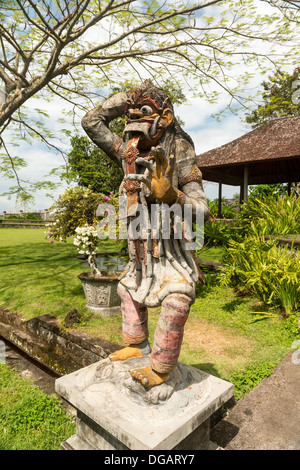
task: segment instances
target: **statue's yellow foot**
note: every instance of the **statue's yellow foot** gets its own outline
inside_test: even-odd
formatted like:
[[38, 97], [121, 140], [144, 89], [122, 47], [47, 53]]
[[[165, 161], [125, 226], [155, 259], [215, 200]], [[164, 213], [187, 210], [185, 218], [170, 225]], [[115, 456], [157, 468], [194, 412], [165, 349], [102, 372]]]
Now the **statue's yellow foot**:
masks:
[[130, 345], [109, 355], [110, 360], [113, 361], [123, 361], [131, 358], [138, 357], [143, 357], [151, 352], [151, 349], [148, 340], [144, 340], [142, 343], [134, 345]]
[[156, 372], [150, 366], [147, 367], [139, 369], [132, 369], [130, 372], [131, 376], [136, 380], [142, 384], [146, 389], [165, 383], [168, 379], [170, 375], [169, 373], [164, 373], [164, 374]]
[[109, 355], [110, 360], [113, 361], [123, 361], [131, 358], [138, 357], [142, 357], [143, 355], [141, 349], [137, 347], [133, 346], [128, 346]]

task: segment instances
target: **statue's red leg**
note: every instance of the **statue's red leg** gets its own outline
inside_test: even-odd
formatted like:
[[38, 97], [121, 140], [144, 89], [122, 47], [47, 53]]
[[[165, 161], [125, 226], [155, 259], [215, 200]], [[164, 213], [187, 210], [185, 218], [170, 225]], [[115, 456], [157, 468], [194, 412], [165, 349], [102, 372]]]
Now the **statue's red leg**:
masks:
[[154, 343], [151, 354], [151, 367], [131, 370], [131, 375], [145, 386], [145, 388], [149, 388], [167, 381], [172, 370], [176, 367], [182, 343], [185, 323], [188, 317], [192, 301], [190, 297], [182, 294], [170, 294], [164, 299], [158, 324], [155, 332]]
[[148, 312], [146, 307], [134, 301], [125, 287], [119, 284], [118, 293], [121, 299], [123, 339], [125, 343], [129, 344], [129, 346], [113, 353], [109, 356], [111, 361], [126, 360], [132, 357], [141, 357], [150, 352], [150, 347], [147, 340], [148, 336]]
[[158, 372], [163, 373], [171, 372], [176, 366], [180, 352], [184, 330], [184, 326], [189, 314], [190, 306], [192, 302], [191, 298], [183, 294], [178, 294], [174, 293], [167, 296], [162, 303], [162, 308], [158, 324], [155, 332], [154, 343], [151, 355], [151, 367]]

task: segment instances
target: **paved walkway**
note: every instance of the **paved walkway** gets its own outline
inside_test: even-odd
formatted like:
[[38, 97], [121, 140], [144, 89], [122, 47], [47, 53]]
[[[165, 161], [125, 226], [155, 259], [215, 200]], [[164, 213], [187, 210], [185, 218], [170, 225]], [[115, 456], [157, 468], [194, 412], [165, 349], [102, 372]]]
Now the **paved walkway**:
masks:
[[215, 426], [211, 433], [211, 440], [226, 450], [300, 450], [300, 353], [295, 352], [299, 364], [295, 364], [295, 355], [289, 354], [275, 369], [272, 375], [265, 379], [244, 398], [235, 405], [229, 415]]

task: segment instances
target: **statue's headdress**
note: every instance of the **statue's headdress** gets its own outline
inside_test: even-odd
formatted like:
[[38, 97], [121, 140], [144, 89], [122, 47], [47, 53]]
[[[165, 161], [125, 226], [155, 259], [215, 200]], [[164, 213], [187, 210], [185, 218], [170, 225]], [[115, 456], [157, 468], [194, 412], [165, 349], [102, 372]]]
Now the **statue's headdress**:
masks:
[[141, 84], [141, 86], [133, 90], [129, 99], [127, 103], [126, 112], [129, 107], [139, 107], [143, 105], [146, 101], [150, 102], [158, 114], [162, 114], [163, 110], [167, 108], [173, 109], [172, 103], [167, 94], [164, 90], [153, 85], [152, 80], [148, 79]]

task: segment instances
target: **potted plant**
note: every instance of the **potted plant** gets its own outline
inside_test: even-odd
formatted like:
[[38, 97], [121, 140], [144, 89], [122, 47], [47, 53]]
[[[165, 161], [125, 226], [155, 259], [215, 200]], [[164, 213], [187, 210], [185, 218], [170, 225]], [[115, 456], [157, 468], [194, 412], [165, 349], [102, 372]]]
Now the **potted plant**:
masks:
[[74, 243], [80, 254], [86, 255], [91, 272], [82, 272], [78, 277], [81, 281], [87, 301], [87, 308], [92, 312], [106, 316], [120, 312], [120, 299], [117, 293], [117, 288], [120, 273], [116, 271], [102, 271], [98, 268], [97, 261], [97, 254], [96, 250], [100, 241], [97, 228], [100, 219], [96, 216], [97, 207], [101, 204], [108, 203], [116, 208], [117, 204], [117, 198], [114, 198], [112, 194], [108, 196], [94, 192], [89, 189], [76, 187], [68, 189], [58, 199], [52, 208], [56, 218], [54, 222], [48, 225], [48, 230], [45, 234], [52, 244], [56, 240], [62, 242], [66, 241], [68, 237], [74, 236]]

